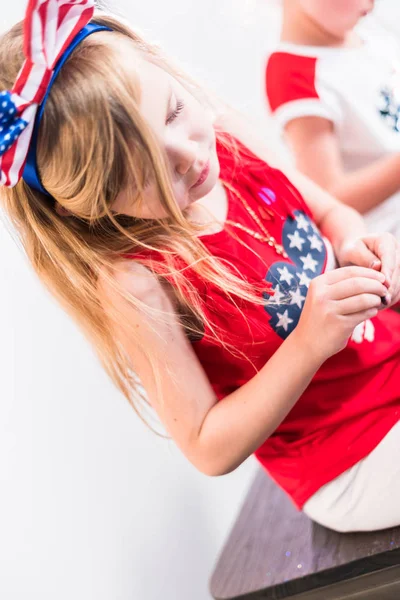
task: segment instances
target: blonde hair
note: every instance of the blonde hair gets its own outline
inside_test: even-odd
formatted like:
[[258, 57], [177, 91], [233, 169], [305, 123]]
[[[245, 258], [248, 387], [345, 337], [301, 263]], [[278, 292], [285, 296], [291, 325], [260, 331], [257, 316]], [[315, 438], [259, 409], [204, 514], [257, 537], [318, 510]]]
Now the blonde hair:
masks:
[[[162, 154], [139, 110], [140, 88], [131, 65], [124, 64], [123, 51], [127, 44], [172, 75], [203, 102], [208, 102], [200, 88], [167, 61], [158, 48], [146, 42], [127, 25], [113, 16], [97, 13], [93, 21], [111, 28], [113, 32], [98, 32], [84, 40], [75, 50], [62, 69], [50, 93], [39, 132], [37, 158], [43, 185], [58, 203], [72, 213], [68, 218], [59, 215], [53, 200], [32, 189], [22, 180], [12, 189], [4, 188], [1, 192], [6, 211], [17, 229], [27, 254], [39, 277], [80, 325], [95, 347], [103, 365], [121, 391], [138, 411], [139, 399], [145, 399], [135, 377], [131, 364], [116, 336], [115, 322], [120, 322], [121, 316], [106, 310], [98, 288], [99, 274], [108, 273], [111, 281], [113, 265], [123, 256], [130, 253], [162, 250], [165, 260], [157, 268], [157, 277], [173, 276], [175, 294], [184, 311], [194, 315], [198, 323], [207, 323], [216, 339], [220, 335], [207, 319], [198, 293], [185, 275], [186, 268], [177, 267], [177, 257], [205, 280], [211, 282], [232, 297], [261, 303], [260, 295], [229, 268], [209, 254], [196, 236], [196, 230], [179, 210], [174, 200]], [[168, 216], [159, 220], [139, 220], [113, 214], [110, 208], [121, 189], [135, 190], [132, 201], [140, 201], [144, 181], [149, 173], [153, 174], [159, 189], [160, 200]], [[21, 22], [0, 38], [0, 89], [11, 89], [23, 61]], [[202, 332], [195, 324], [187, 327], [195, 336]], [[134, 297], [128, 297], [133, 306], [142, 308]], [[152, 363], [150, 349], [144, 349], [147, 359]], [[136, 334], [132, 327], [131, 339]]]

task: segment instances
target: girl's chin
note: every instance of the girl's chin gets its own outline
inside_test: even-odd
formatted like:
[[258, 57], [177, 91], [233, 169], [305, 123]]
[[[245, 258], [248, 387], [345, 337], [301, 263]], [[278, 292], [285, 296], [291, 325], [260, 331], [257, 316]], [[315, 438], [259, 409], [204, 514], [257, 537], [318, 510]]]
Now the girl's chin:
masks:
[[208, 178], [203, 184], [191, 191], [190, 197], [194, 199], [190, 202], [194, 202], [203, 198], [211, 192], [217, 184], [219, 175], [219, 168], [217, 169], [212, 169]]

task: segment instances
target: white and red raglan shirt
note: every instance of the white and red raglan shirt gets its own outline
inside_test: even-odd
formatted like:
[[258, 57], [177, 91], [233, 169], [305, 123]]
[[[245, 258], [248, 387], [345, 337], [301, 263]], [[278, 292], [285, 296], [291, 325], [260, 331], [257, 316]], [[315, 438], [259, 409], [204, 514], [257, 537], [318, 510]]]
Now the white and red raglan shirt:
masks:
[[[305, 46], [282, 42], [268, 58], [266, 69], [266, 92], [271, 112], [282, 134], [286, 124], [293, 119], [306, 116], [315, 116], [327, 119], [333, 123], [339, 142], [343, 163], [346, 170], [351, 171], [363, 167], [388, 154], [400, 151], [400, 46], [392, 35], [372, 21], [363, 23], [357, 30], [363, 42], [359, 48], [340, 48]], [[366, 221], [371, 232], [391, 231], [400, 238], [400, 192], [366, 214]]]

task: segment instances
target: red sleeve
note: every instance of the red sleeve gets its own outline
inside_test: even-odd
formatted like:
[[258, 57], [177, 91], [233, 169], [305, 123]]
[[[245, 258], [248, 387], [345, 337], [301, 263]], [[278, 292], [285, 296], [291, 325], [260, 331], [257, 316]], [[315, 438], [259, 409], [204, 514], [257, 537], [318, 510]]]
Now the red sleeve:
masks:
[[266, 69], [266, 90], [267, 96], [272, 112], [284, 104], [292, 101], [304, 99], [319, 99], [315, 86], [316, 58], [296, 55], [285, 52], [274, 52], [269, 58]]

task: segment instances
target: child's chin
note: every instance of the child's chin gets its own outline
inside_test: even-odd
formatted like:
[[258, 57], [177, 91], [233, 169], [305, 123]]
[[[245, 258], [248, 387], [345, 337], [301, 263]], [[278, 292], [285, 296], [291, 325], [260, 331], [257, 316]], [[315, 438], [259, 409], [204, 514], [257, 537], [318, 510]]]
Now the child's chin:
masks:
[[217, 182], [217, 178], [214, 174], [210, 172], [210, 174], [206, 181], [194, 191], [191, 196], [190, 203], [196, 202], [210, 193], [214, 188]]

